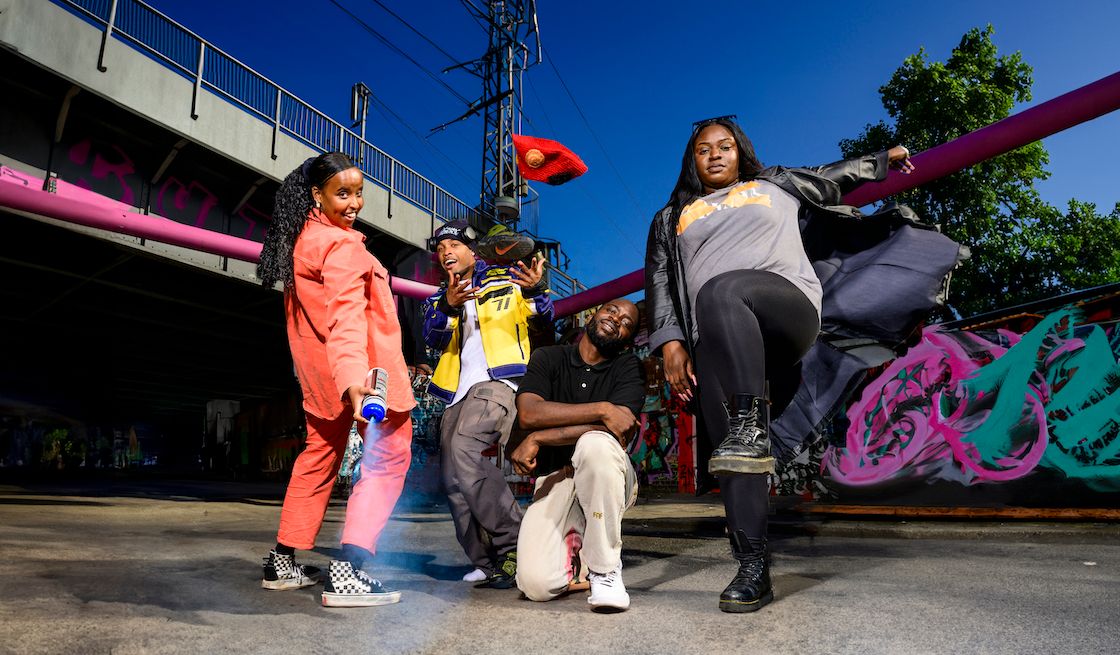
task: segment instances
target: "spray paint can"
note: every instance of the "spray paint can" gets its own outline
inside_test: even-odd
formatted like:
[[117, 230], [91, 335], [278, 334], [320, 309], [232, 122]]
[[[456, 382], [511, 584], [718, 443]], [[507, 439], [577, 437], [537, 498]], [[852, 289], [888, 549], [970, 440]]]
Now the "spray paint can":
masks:
[[373, 368], [368, 372], [365, 385], [373, 389], [373, 393], [364, 397], [360, 411], [362, 417], [369, 421], [380, 422], [384, 420], [386, 415], [388, 376], [387, 371], [380, 368]]

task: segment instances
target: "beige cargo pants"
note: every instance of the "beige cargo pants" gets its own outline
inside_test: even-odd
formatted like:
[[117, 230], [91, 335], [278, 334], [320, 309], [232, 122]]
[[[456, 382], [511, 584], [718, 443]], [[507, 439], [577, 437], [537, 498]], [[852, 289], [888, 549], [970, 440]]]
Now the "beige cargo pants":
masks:
[[613, 435], [602, 431], [589, 431], [577, 441], [571, 465], [537, 479], [533, 501], [525, 512], [519, 532], [517, 582], [519, 589], [532, 601], [547, 601], [567, 591], [570, 583], [583, 581], [587, 569], [600, 573], [610, 572], [620, 564], [622, 540], [621, 522], [623, 514], [636, 500], [637, 479], [629, 458]]

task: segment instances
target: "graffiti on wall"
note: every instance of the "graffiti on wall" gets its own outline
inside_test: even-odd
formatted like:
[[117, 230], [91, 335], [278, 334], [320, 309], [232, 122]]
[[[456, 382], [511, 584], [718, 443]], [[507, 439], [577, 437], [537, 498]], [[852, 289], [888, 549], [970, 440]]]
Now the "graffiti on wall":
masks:
[[920, 343], [892, 363], [867, 385], [847, 410], [848, 428], [841, 443], [828, 446], [822, 454], [820, 470], [831, 482], [844, 487], [868, 487], [901, 480], [950, 481], [967, 486], [1023, 479], [1040, 471], [1056, 472], [1097, 492], [1120, 492], [1120, 333], [1114, 320], [1087, 322], [1077, 308], [1066, 307], [1044, 317], [1024, 335], [1005, 328], [986, 333], [926, 328]]
[[[262, 242], [270, 214], [245, 203], [231, 216], [218, 196], [198, 179], [184, 179], [171, 175], [150, 187], [150, 197], [147, 204], [152, 213], [178, 222], [251, 240]], [[140, 205], [148, 178], [141, 174], [135, 161], [124, 149], [114, 144], [96, 143], [89, 139], [82, 139], [68, 148], [62, 175], [77, 186], [134, 207]]]
[[639, 352], [645, 373], [646, 393], [639, 420], [639, 431], [629, 444], [628, 453], [640, 481], [645, 484], [661, 482], [673, 482], [677, 465], [678, 440], [676, 420], [682, 408], [679, 403], [673, 400], [663, 374], [660, 359]]
[[79, 169], [78, 177], [72, 181], [78, 186], [132, 206], [137, 206], [142, 182], [140, 176], [136, 174], [136, 166], [126, 152], [114, 143], [96, 147], [90, 139], [83, 139], [68, 149], [68, 161]]
[[445, 407], [444, 403], [425, 392], [431, 377], [419, 372], [413, 376], [413, 391], [418, 405], [411, 412], [413, 424], [412, 457], [407, 477], [411, 485], [424, 493], [435, 494], [439, 492], [441, 487], [439, 462], [440, 442], [440, 426]]
[[158, 439], [144, 432], [138, 433], [135, 424], [126, 429], [84, 425], [52, 418], [5, 416], [0, 418], [0, 468], [27, 468], [39, 470], [120, 469], [154, 466], [160, 463]]

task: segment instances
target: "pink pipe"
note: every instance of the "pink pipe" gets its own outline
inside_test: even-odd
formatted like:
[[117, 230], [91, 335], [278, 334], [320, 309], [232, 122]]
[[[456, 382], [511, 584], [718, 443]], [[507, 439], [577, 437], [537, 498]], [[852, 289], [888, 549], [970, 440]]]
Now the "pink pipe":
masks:
[[[120, 204], [94, 193], [67, 185], [65, 196], [41, 191], [42, 181], [5, 167], [0, 167], [0, 205], [13, 209], [98, 229], [106, 230], [255, 263], [259, 262], [262, 245], [256, 242], [178, 223], [155, 215], [144, 215], [125, 209]], [[411, 280], [395, 277], [390, 280], [393, 291], [399, 295], [423, 299], [435, 292], [436, 287]], [[83, 192], [88, 195], [82, 198], [76, 197]]]
[[856, 206], [862, 206], [894, 194], [914, 188], [1108, 113], [1120, 108], [1120, 71], [1109, 76], [923, 152], [912, 158], [916, 170], [907, 176], [892, 170], [887, 179], [881, 182], [867, 183], [844, 197], [844, 203]]
[[96, 203], [78, 199], [61, 197], [38, 188], [41, 181], [28, 185], [8, 181], [9, 175], [5, 172], [5, 183], [0, 185], [0, 204], [10, 208], [90, 227], [106, 230], [253, 262], [259, 261], [262, 244], [244, 239], [182, 224], [155, 215], [144, 215], [122, 209], [114, 209], [102, 203]]
[[[1113, 111], [1120, 108], [1120, 71], [1097, 81], [914, 156], [915, 172], [907, 175], [891, 171], [885, 181], [866, 184], [843, 197], [844, 202], [854, 206], [862, 206], [942, 177]], [[625, 296], [642, 289], [644, 284], [643, 270], [633, 272], [556, 302], [556, 316], [563, 316], [584, 310], [613, 298]]]
[[395, 277], [390, 278], [390, 286], [394, 293], [402, 296], [419, 299], [426, 299], [438, 290], [436, 286], [405, 278]]
[[[554, 303], [554, 310], [557, 317], [567, 316], [619, 297], [627, 295], [644, 287], [644, 269], [640, 269], [615, 279], [596, 286], [569, 297], [558, 300]], [[631, 289], [623, 292], [622, 289]]]

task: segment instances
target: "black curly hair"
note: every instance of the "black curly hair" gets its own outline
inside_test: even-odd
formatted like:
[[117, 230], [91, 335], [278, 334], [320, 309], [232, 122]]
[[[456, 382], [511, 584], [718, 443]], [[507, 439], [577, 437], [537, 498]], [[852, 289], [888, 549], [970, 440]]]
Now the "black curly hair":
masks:
[[677, 182], [666, 204], [672, 209], [675, 217], [679, 216], [684, 207], [703, 194], [703, 186], [699, 178], [694, 156], [695, 142], [702, 130], [711, 125], [722, 125], [733, 135], [738, 151], [739, 179], [743, 181], [752, 179], [762, 171], [763, 167], [756, 155], [752, 143], [739, 126], [730, 116], [698, 122], [694, 127], [684, 150], [681, 169]]
[[296, 241], [314, 204], [312, 188], [322, 189], [328, 180], [340, 172], [355, 167], [350, 158], [342, 152], [329, 152], [307, 160], [288, 174], [277, 191], [270, 224], [266, 233], [257, 274], [263, 286], [270, 287], [282, 281], [286, 290], [294, 283], [294, 270], [293, 253]]

